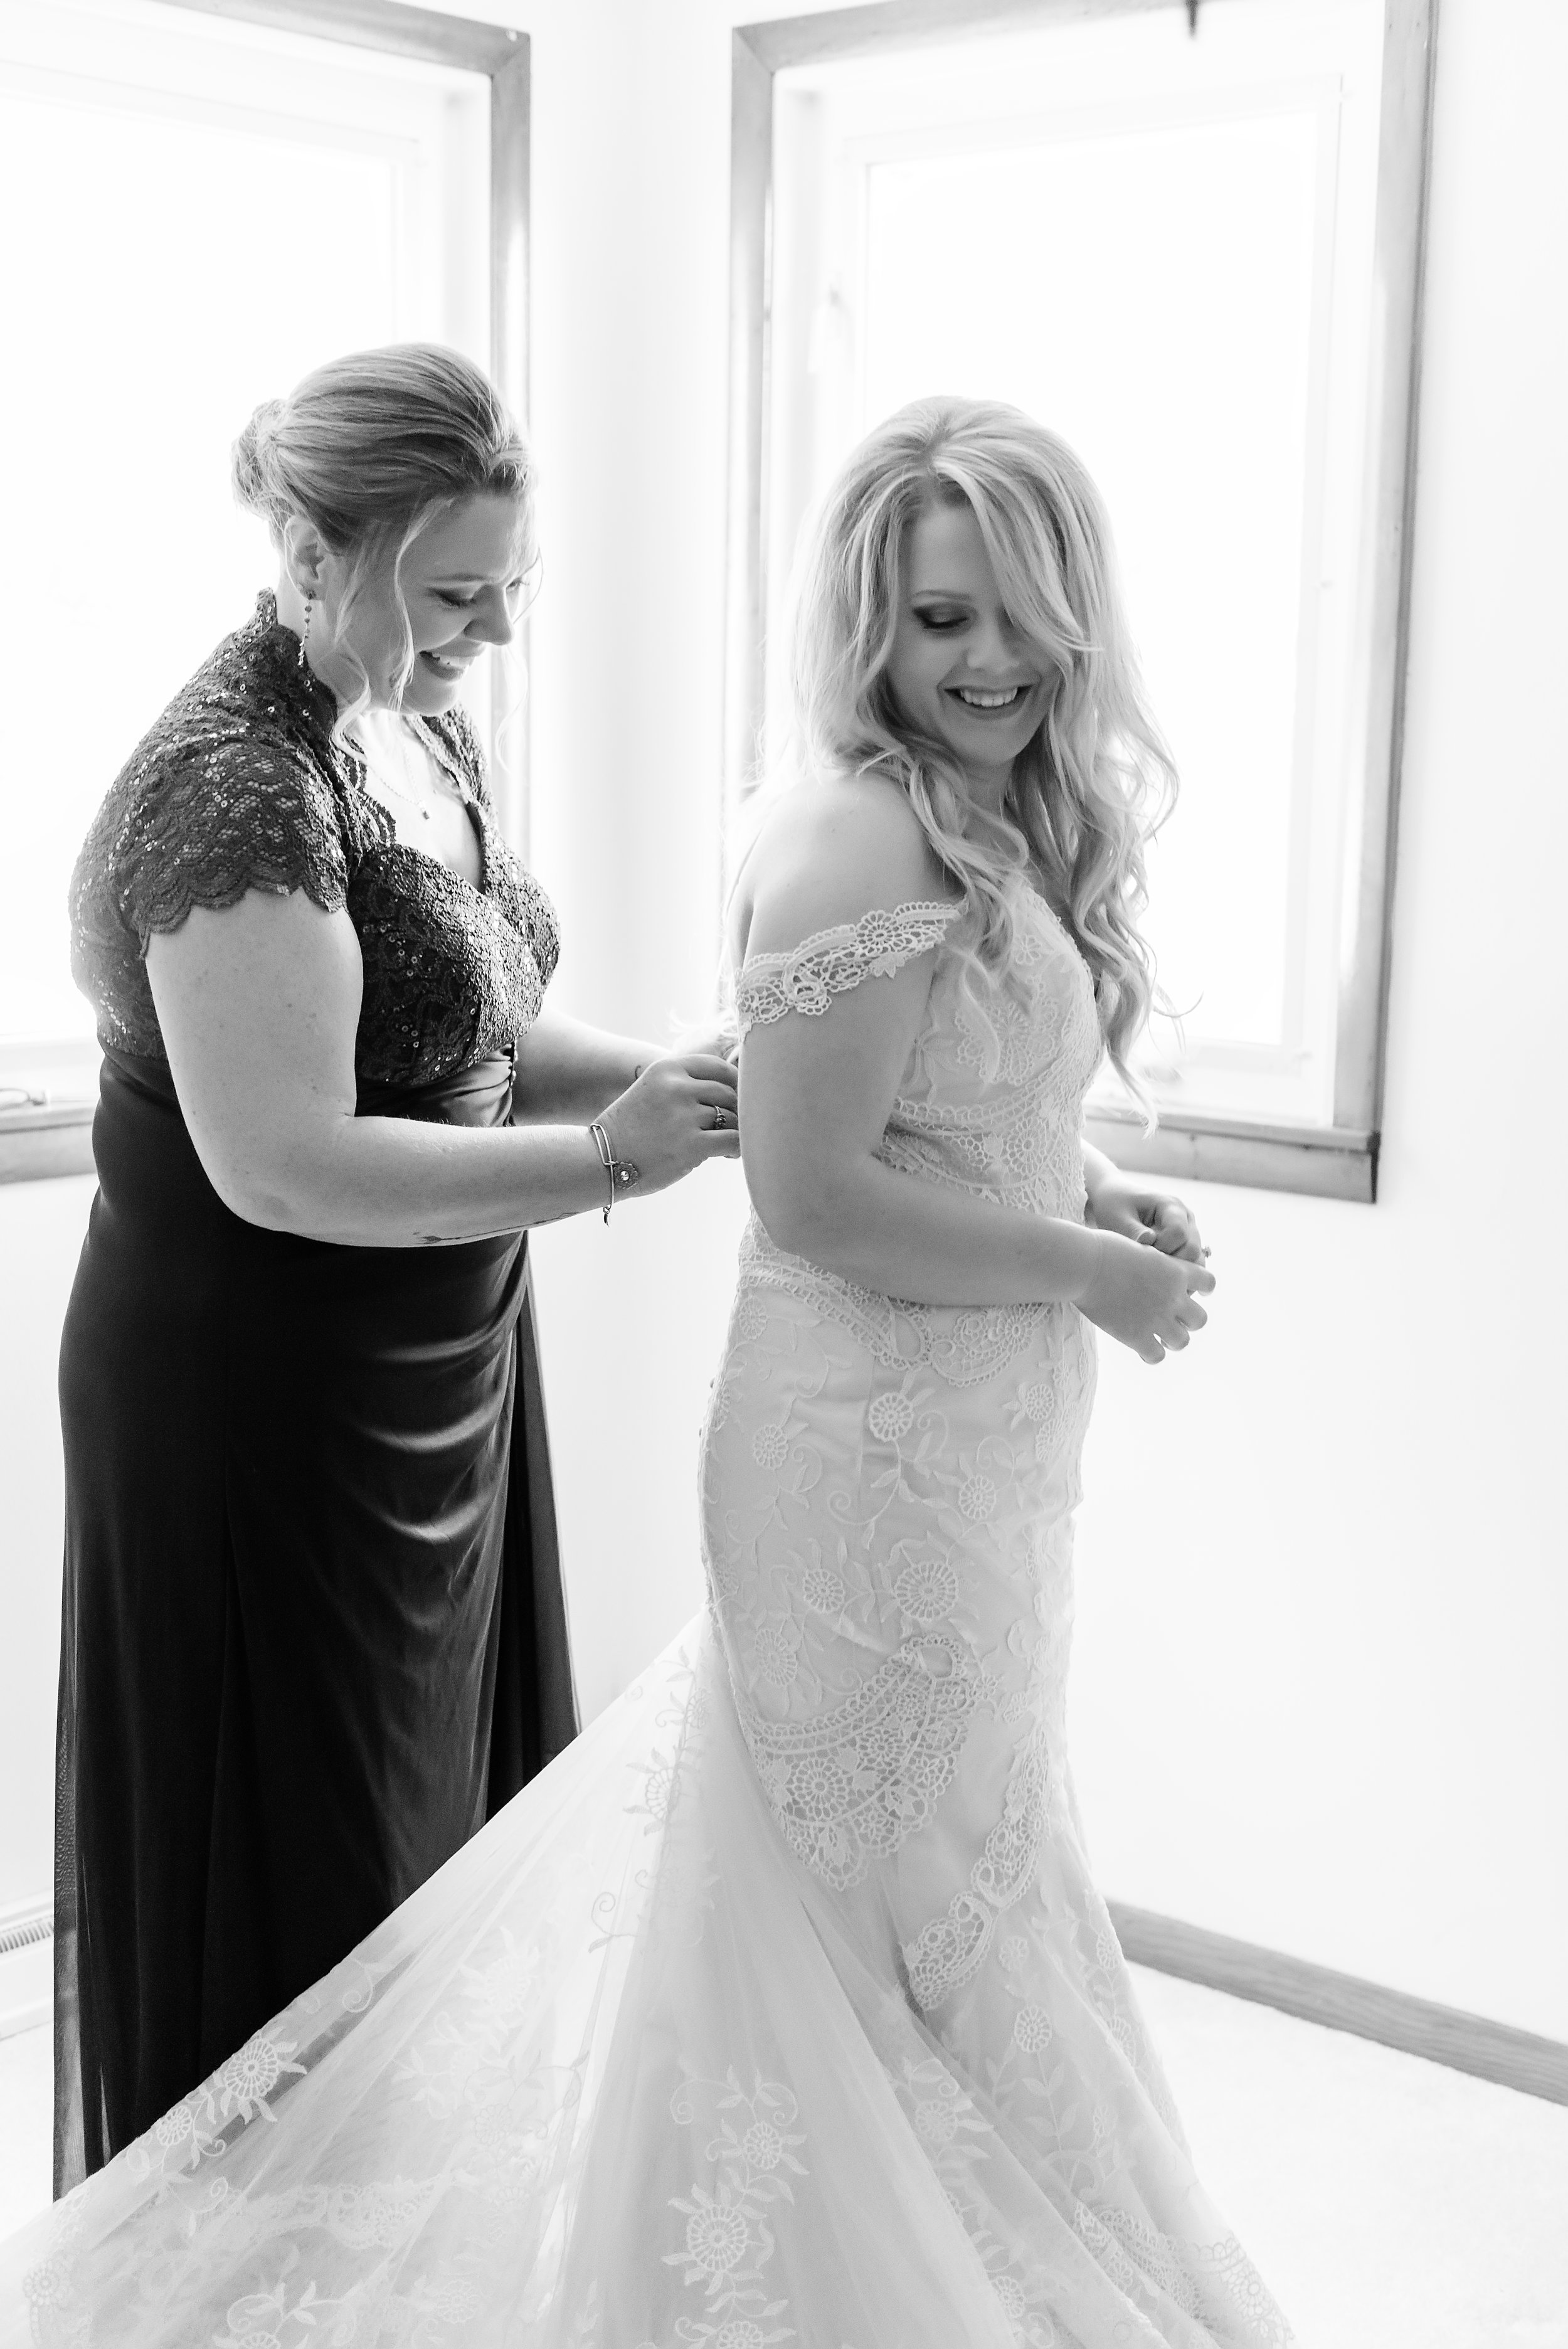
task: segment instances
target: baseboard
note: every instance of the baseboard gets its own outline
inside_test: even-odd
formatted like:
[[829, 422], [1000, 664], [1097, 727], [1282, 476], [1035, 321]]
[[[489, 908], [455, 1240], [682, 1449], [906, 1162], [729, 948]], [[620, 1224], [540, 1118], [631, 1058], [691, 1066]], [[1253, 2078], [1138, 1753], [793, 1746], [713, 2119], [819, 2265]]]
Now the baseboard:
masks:
[[1107, 1904], [1128, 1961], [1274, 2008], [1305, 2020], [1360, 2036], [1550, 2101], [1568, 2105], [1568, 2045], [1178, 1920], [1114, 1901]]

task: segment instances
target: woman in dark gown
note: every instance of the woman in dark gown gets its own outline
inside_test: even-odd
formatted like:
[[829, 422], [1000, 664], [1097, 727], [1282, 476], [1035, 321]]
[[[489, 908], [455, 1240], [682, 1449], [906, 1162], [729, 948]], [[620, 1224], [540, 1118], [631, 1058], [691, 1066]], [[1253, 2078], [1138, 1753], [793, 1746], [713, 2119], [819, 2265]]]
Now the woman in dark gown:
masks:
[[105, 1060], [93, 1140], [99, 1180], [61, 1349], [67, 1526], [57, 1781], [57, 2193], [101, 2165], [402, 1901], [574, 1734], [575, 1720], [523, 1227], [659, 1187], [735, 1145], [733, 1071], [709, 1055], [670, 1056], [540, 1012], [559, 949], [552, 909], [496, 830], [476, 736], [454, 698], [469, 661], [511, 634], [533, 555], [531, 461], [516, 428], [479, 371], [449, 351], [405, 346], [335, 363], [258, 413], [235, 450], [238, 493], [273, 524], [281, 583], [176, 696], [115, 782], [88, 837], [71, 886], [75, 974], [95, 1004]]

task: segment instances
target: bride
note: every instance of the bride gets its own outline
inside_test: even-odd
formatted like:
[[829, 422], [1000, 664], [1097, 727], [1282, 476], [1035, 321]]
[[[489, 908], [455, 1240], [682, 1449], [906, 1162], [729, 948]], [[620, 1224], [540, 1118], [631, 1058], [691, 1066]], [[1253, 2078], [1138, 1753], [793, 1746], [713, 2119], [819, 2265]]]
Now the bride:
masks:
[[1080, 1108], [1103, 1051], [1123, 1073], [1152, 985], [1139, 932], [1143, 845], [1173, 778], [1140, 696], [1098, 494], [1068, 449], [1014, 409], [944, 399], [903, 409], [857, 450], [825, 505], [804, 572], [794, 657], [804, 780], [773, 803], [735, 891], [729, 938], [751, 1220], [701, 1453], [707, 1609], [645, 1675], [386, 1924], [98, 2175], [5, 2250], [0, 2341], [327, 2349], [325, 2344], [549, 2344], [551, 2349], [1124, 2349], [1287, 2344], [1285, 2322], [1200, 2187], [1086, 1856], [1064, 1741], [1073, 1512], [1095, 1375], [1092, 1323], [1151, 1362], [1189, 1343], [1212, 1283], [1191, 1216], [1082, 1143]]

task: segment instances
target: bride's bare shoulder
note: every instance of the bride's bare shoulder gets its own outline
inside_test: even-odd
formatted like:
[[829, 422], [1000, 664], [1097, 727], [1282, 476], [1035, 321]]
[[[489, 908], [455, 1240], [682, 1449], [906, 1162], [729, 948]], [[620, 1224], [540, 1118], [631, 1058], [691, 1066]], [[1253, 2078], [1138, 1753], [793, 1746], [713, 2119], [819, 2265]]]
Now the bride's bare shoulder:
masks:
[[911, 902], [952, 899], [959, 893], [936, 857], [905, 794], [896, 783], [877, 776], [802, 782], [780, 792], [764, 817], [738, 879], [728, 926], [732, 953], [738, 963], [748, 954], [782, 950], [820, 931], [855, 920], [871, 908], [888, 909]]

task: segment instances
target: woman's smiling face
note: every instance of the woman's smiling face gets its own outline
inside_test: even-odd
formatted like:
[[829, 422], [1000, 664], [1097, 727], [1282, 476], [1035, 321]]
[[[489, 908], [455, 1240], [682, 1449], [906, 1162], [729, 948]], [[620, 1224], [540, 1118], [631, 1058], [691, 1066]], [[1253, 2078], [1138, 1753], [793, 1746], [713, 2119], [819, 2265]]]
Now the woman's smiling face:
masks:
[[1014, 761], [1040, 725], [1058, 673], [1016, 631], [1006, 611], [975, 514], [967, 502], [929, 503], [911, 524], [903, 551], [902, 592], [892, 649], [886, 674], [897, 708], [908, 724], [947, 747], [965, 772], [975, 797], [999, 812]]
[[[432, 716], [450, 707], [471, 665], [487, 647], [509, 643], [520, 616], [525, 585], [527, 520], [517, 499], [480, 492], [460, 501], [418, 533], [404, 558], [399, 580], [414, 658], [400, 703], [405, 711]], [[389, 566], [367, 583], [354, 608], [347, 637], [369, 677], [373, 704], [385, 707], [402, 637], [397, 624], [395, 594]]]

